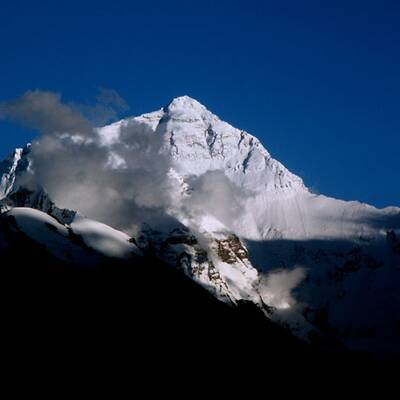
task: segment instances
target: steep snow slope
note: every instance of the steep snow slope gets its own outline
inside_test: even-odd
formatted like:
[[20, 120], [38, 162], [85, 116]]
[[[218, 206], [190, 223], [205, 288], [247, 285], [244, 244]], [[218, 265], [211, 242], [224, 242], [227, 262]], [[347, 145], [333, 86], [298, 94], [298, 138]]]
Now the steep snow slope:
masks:
[[86, 245], [100, 253], [106, 256], [125, 259], [134, 256], [141, 256], [142, 252], [130, 240], [131, 238], [126, 234], [99, 222], [91, 220], [80, 215], [76, 215], [70, 226], [73, 232], [81, 237]]
[[[138, 129], [161, 136], [164, 142], [164, 149], [172, 158], [172, 165], [178, 174], [184, 177], [201, 175], [208, 171], [221, 170], [241, 191], [246, 198], [241, 212], [229, 226], [235, 233], [245, 238], [255, 240], [278, 238], [302, 239], [307, 238], [349, 238], [380, 235], [380, 230], [393, 226], [393, 219], [400, 220], [400, 209], [394, 207], [380, 210], [368, 205], [357, 202], [346, 202], [311, 193], [304, 185], [301, 179], [287, 170], [283, 165], [274, 159], [256, 138], [244, 131], [235, 128], [220, 119], [195, 100], [186, 96], [175, 99], [166, 107], [158, 111], [118, 122], [98, 130], [101, 140], [106, 146], [116, 142], [122, 129], [130, 127], [132, 134]], [[398, 222], [394, 228], [398, 229]]]
[[16, 174], [17, 169], [22, 157], [23, 153], [23, 149], [19, 148], [14, 151], [14, 152], [9, 158], [0, 163], [0, 173], [1, 177], [0, 186], [0, 200], [6, 197], [12, 190], [14, 185]]
[[131, 258], [140, 257], [142, 254], [138, 248], [130, 241], [128, 236], [102, 224], [79, 216], [77, 216], [71, 226], [64, 225], [49, 215], [41, 211], [30, 208], [23, 208], [15, 207], [6, 213], [2, 214], [3, 221], [5, 221], [8, 228], [17, 233], [19, 232], [25, 235], [51, 253], [55, 258], [68, 263], [85, 266], [94, 266], [100, 264], [102, 256], [106, 257]]
[[302, 192], [307, 190], [300, 178], [292, 174], [281, 164], [272, 158], [268, 152], [261, 144], [258, 139], [247, 133], [233, 127], [220, 119], [195, 100], [185, 96], [175, 99], [164, 109], [164, 113], [156, 129], [156, 133], [164, 136], [168, 149], [173, 157], [178, 173], [200, 175], [209, 170], [222, 170], [239, 186], [244, 189], [255, 191], [286, 193], [290, 191]]

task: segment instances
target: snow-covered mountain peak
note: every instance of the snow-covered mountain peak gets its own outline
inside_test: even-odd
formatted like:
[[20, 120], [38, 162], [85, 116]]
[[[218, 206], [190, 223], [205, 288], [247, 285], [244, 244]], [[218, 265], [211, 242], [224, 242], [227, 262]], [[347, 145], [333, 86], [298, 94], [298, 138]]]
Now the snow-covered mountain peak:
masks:
[[181, 96], [174, 99], [165, 107], [163, 107], [164, 114], [161, 122], [175, 121], [176, 122], [191, 123], [196, 122], [207, 127], [214, 122], [219, 121], [219, 118], [207, 109], [206, 107], [196, 100], [188, 96]]
[[266, 192], [287, 195], [291, 193], [308, 192], [301, 178], [288, 171], [281, 163], [274, 159], [258, 139], [245, 131], [234, 127], [221, 119], [196, 100], [188, 96], [182, 96], [174, 99], [166, 106], [157, 111], [126, 119], [98, 129], [101, 143], [107, 146], [118, 142], [122, 131], [129, 132], [129, 135], [142, 134], [154, 134], [164, 141], [163, 149], [171, 160], [176, 171], [183, 176], [194, 175], [198, 176], [210, 171], [220, 170], [239, 188], [255, 192]]
[[189, 96], [185, 95], [174, 98], [174, 99], [171, 100], [169, 104], [164, 108], [166, 108], [170, 110], [179, 109], [187, 109], [185, 110], [192, 109], [202, 111], [206, 110], [206, 107], [200, 103], [200, 102], [193, 98]]
[[221, 119], [196, 100], [188, 96], [182, 96], [174, 99], [166, 106], [160, 110], [129, 119], [100, 129], [99, 132], [102, 137], [117, 138], [119, 129], [124, 126], [132, 127], [132, 134], [138, 129], [142, 130], [145, 126], [149, 132], [153, 132], [163, 138], [165, 144], [163, 149], [171, 156], [175, 169], [183, 175], [201, 175], [208, 171], [221, 170], [238, 186], [248, 190], [257, 191], [264, 190], [283, 193], [307, 191], [301, 179], [288, 171], [282, 164], [272, 158], [267, 150], [258, 139], [245, 131], [234, 127]]
[[[0, 163], [0, 213], [14, 217], [28, 236], [43, 238], [55, 253], [64, 256], [64, 244], [78, 239], [77, 254], [81, 257], [82, 242], [93, 251], [112, 257], [139, 253], [134, 244], [147, 256], [159, 258], [165, 263], [176, 267], [224, 301], [233, 304], [243, 300], [262, 306], [266, 302], [269, 317], [292, 330], [296, 335], [309, 338], [310, 329], [323, 335], [334, 336], [351, 348], [384, 350], [398, 345], [400, 249], [400, 208], [392, 207], [381, 210], [358, 202], [347, 202], [311, 193], [299, 178], [274, 159], [256, 137], [223, 121], [197, 101], [186, 95], [175, 99], [159, 110], [119, 121], [98, 129], [97, 150], [96, 167], [103, 162], [104, 169], [96, 168], [94, 173], [112, 172], [112, 177], [123, 178], [124, 186], [118, 191], [103, 185], [96, 193], [100, 204], [112, 194], [110, 214], [119, 218], [107, 221], [114, 228], [125, 229], [117, 223], [121, 214], [139, 199], [137, 206], [148, 205], [161, 192], [152, 190], [160, 183], [159, 176], [168, 183], [161, 190], [168, 192], [162, 213], [137, 215], [138, 233], [127, 235], [98, 222], [82, 218], [73, 211], [59, 208], [47, 193], [45, 182], [38, 182], [38, 189], [32, 190], [25, 186], [27, 169], [35, 175], [34, 151], [30, 154], [29, 147], [15, 151], [8, 159]], [[75, 142], [74, 157], [85, 145]], [[25, 208], [43, 210], [50, 219]], [[63, 164], [65, 178], [68, 183], [68, 168]], [[83, 212], [79, 206], [68, 205], [71, 209]], [[150, 156], [140, 158], [148, 147]], [[91, 157], [86, 148], [84, 157]], [[97, 176], [88, 175], [96, 182]], [[92, 196], [86, 201], [98, 200]], [[157, 179], [152, 182], [155, 170]]]

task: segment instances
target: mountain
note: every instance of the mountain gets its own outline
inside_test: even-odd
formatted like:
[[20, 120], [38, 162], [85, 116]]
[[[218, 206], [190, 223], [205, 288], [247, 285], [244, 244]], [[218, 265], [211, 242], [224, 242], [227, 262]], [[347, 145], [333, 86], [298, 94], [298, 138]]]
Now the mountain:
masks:
[[[254, 305], [266, 318], [308, 342], [335, 348], [341, 347], [385, 355], [397, 354], [400, 350], [400, 209], [396, 207], [380, 209], [355, 201], [347, 202], [312, 193], [299, 178], [272, 157], [257, 138], [222, 121], [196, 100], [183, 95], [158, 111], [122, 120], [96, 130], [95, 141], [106, 157], [104, 161], [110, 169], [124, 171], [129, 161], [129, 145], [121, 149], [121, 143], [130, 143], [138, 137], [159, 142], [159, 149], [152, 157], [154, 164], [161, 164], [169, 170], [165, 178], [172, 190], [173, 201], [164, 206], [162, 218], [144, 213], [138, 229], [131, 231], [113, 220], [105, 220], [112, 228], [65, 208], [47, 194], [45, 184], [33, 187], [26, 184], [35, 167], [30, 160], [30, 147], [16, 150], [12, 156], [0, 165], [2, 175], [0, 196], [3, 215], [14, 218], [19, 229], [33, 240], [43, 244], [58, 260], [66, 257], [54, 250], [50, 233], [60, 235], [73, 243], [68, 252], [74, 260], [76, 239], [94, 254], [102, 253], [120, 259], [128, 252], [133, 257], [153, 258], [164, 264], [176, 267], [224, 303], [236, 307], [243, 303]], [[32, 222], [25, 223], [27, 219], [40, 220], [40, 229]], [[30, 211], [26, 207], [44, 211], [47, 216]]]

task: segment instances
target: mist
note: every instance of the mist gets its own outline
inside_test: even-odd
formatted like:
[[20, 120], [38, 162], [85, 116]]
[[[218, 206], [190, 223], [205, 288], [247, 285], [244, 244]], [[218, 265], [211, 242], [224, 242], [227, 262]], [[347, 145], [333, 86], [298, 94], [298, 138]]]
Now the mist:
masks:
[[183, 206], [186, 213], [195, 217], [204, 214], [209, 214], [215, 217], [227, 227], [230, 228], [232, 225], [232, 221], [236, 219], [250, 193], [244, 191], [233, 183], [221, 170], [210, 170], [199, 176], [191, 176], [186, 180], [190, 188], [190, 195], [184, 199]]
[[[121, 107], [125, 110], [126, 104], [116, 92], [103, 89], [100, 94], [102, 101], [92, 106], [84, 106], [82, 111], [79, 105], [63, 103], [60, 94], [36, 90], [27, 92], [18, 99], [0, 104], [0, 118], [19, 122], [40, 132], [40, 136], [32, 142], [29, 156], [31, 169], [20, 180], [26, 186], [43, 186], [53, 201], [60, 207], [79, 211], [83, 215], [96, 219], [121, 229], [129, 230], [132, 225], [144, 219], [147, 213], [160, 213], [171, 202], [169, 186], [168, 171], [170, 167], [168, 159], [161, 151], [162, 141], [160, 136], [153, 135], [136, 124], [122, 128], [117, 142], [105, 146], [94, 123], [99, 121], [115, 117]], [[91, 119], [85, 116], [90, 111]]]
[[240, 210], [245, 196], [221, 171], [210, 171], [198, 177], [192, 176], [187, 178], [187, 194], [183, 197], [181, 182], [171, 171], [173, 167], [162, 134], [156, 134], [147, 125], [132, 119], [119, 126], [117, 137], [106, 136], [97, 127], [99, 122], [105, 123], [114, 120], [118, 113], [127, 109], [126, 102], [115, 91], [101, 89], [94, 105], [63, 102], [60, 94], [36, 90], [27, 92], [16, 100], [0, 103], [0, 117], [21, 123], [40, 132], [39, 137], [32, 142], [29, 156], [31, 168], [20, 179], [24, 186], [43, 187], [58, 207], [72, 209], [84, 215], [130, 233], [137, 231], [139, 225], [145, 221], [154, 220], [158, 223], [173, 210], [172, 214], [193, 220], [201, 214], [212, 215], [228, 227]]
[[296, 301], [292, 294], [292, 290], [296, 288], [303, 280], [306, 276], [306, 271], [304, 267], [298, 266], [289, 271], [285, 270], [278, 270], [272, 271], [265, 277], [263, 279], [261, 286], [261, 295], [266, 304], [270, 305], [279, 309], [285, 309], [293, 307], [296, 303]]
[[67, 132], [71, 134], [90, 135], [92, 131], [92, 127], [90, 123], [79, 110], [61, 102], [61, 95], [57, 93], [46, 91], [34, 90], [25, 93], [20, 97], [14, 100], [0, 103], [0, 119], [9, 120], [22, 123], [24, 126], [38, 130], [42, 134], [54, 134]]

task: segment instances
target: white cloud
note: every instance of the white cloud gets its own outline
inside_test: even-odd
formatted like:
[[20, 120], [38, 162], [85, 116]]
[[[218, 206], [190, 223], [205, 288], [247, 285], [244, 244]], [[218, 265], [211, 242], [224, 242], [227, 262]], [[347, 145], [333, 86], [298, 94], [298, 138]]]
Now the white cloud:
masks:
[[302, 267], [297, 267], [291, 271], [281, 270], [276, 270], [269, 273], [264, 279], [261, 285], [261, 296], [266, 304], [279, 309], [285, 309], [290, 308], [296, 304], [296, 300], [292, 295], [292, 290], [296, 288], [306, 276], [306, 270]]

